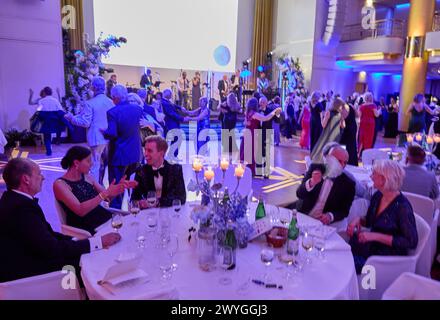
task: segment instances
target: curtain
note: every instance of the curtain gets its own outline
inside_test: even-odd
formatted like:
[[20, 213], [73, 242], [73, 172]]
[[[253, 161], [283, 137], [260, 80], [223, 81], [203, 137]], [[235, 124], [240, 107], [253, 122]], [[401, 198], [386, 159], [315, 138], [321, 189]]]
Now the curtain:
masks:
[[259, 65], [264, 65], [267, 53], [272, 50], [272, 38], [273, 16], [273, 11], [274, 5], [272, 0], [256, 0], [255, 5], [254, 28], [253, 44], [252, 53], [252, 71], [254, 75], [252, 83], [256, 86], [255, 83], [256, 79], [258, 76], [256, 70]]
[[[75, 7], [75, 29], [68, 29], [69, 36], [70, 40], [70, 50], [80, 50], [84, 51], [84, 46], [83, 35], [84, 31], [83, 14], [83, 0], [61, 0], [61, 8], [68, 5]], [[67, 14], [63, 14], [64, 17]]]

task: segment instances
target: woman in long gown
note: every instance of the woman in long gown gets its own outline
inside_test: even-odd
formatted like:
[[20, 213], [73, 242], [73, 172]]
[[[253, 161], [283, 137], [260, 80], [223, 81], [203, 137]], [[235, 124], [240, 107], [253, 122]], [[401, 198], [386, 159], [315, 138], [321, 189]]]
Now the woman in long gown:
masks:
[[[259, 101], [255, 98], [251, 98], [247, 103], [246, 109], [245, 122], [245, 126], [246, 130], [243, 134], [241, 139], [240, 152], [240, 159], [247, 162], [248, 166], [251, 170], [254, 177], [256, 174], [256, 169], [257, 160], [260, 165], [263, 162], [261, 157], [262, 153], [261, 139], [257, 135], [258, 131], [254, 131], [257, 129], [261, 129], [261, 122], [271, 121], [273, 117], [281, 113], [281, 108], [277, 108], [267, 115], [264, 115], [258, 112], [259, 108]], [[248, 142], [251, 142], [251, 145], [249, 146]]]
[[201, 97], [201, 83], [200, 72], [196, 71], [195, 76], [192, 81], [192, 109], [197, 109], [199, 106], [199, 101]]
[[[197, 133], [196, 140], [197, 154], [201, 154], [200, 152], [203, 146], [209, 142], [210, 140], [209, 136], [205, 137], [200, 137], [200, 133], [205, 129], [210, 129], [210, 110], [208, 106], [208, 98], [203, 97], [199, 99], [199, 108], [193, 111], [189, 111], [188, 113], [191, 118], [189, 118], [189, 121], [197, 121]], [[209, 148], [205, 148], [202, 152], [204, 156], [208, 152]]]
[[373, 148], [374, 144], [375, 126], [375, 118], [380, 115], [380, 111], [374, 103], [373, 100], [373, 95], [369, 92], [367, 92], [364, 97], [365, 103], [361, 105], [359, 109], [360, 117], [359, 140], [359, 150], [358, 157], [360, 158], [362, 153], [364, 150]]
[[341, 145], [345, 145], [347, 151], [349, 155], [349, 159], [348, 164], [355, 166], [358, 166], [357, 143], [356, 139], [357, 131], [358, 127], [356, 122], [357, 112], [352, 104], [346, 104], [342, 110], [342, 114], [344, 115], [345, 119], [345, 127], [342, 134], [340, 142]]
[[342, 130], [345, 126], [344, 118], [341, 113], [342, 108], [344, 107], [345, 103], [342, 99], [338, 98], [333, 100], [330, 110], [326, 111], [324, 118], [322, 122], [323, 131], [311, 153], [311, 159], [315, 162], [321, 162], [322, 158], [322, 150], [325, 145], [330, 142], [340, 142]]
[[399, 107], [394, 98], [392, 96], [391, 101], [391, 102], [387, 109], [388, 113], [388, 120], [385, 127], [385, 133], [384, 137], [387, 138], [396, 138], [396, 137], [398, 133], [398, 117]]
[[314, 92], [311, 97], [311, 107], [310, 112], [311, 110], [310, 131], [310, 146], [311, 150], [313, 150], [318, 140], [321, 135], [323, 129], [322, 126], [322, 118], [321, 114], [326, 110], [323, 106], [319, 101], [320, 97], [320, 92]]
[[411, 115], [408, 132], [411, 133], [426, 132], [426, 112], [434, 116], [438, 114], [437, 112], [430, 109], [428, 105], [426, 105], [424, 96], [421, 94], [417, 94], [414, 98], [413, 102], [410, 106], [407, 111], [407, 115]]
[[310, 124], [311, 114], [309, 104], [304, 104], [299, 119], [302, 129], [299, 143], [300, 147], [304, 149], [308, 149], [310, 145]]

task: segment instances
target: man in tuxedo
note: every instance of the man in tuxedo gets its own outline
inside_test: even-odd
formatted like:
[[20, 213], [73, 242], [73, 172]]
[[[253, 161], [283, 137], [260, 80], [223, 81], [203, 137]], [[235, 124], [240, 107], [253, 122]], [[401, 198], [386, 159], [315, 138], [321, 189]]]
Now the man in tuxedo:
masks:
[[353, 201], [355, 196], [355, 182], [346, 175], [343, 171], [348, 161], [349, 156], [346, 150], [340, 146], [335, 146], [329, 151], [328, 155], [324, 158], [326, 165], [320, 164], [312, 164], [310, 168], [297, 191], [297, 196], [299, 200], [297, 203], [297, 210], [319, 220], [326, 225], [342, 220], [348, 216]]
[[[176, 129], [180, 129], [180, 123], [188, 121], [188, 118], [181, 115], [181, 113], [186, 114], [187, 110], [179, 106], [174, 104], [170, 101], [172, 96], [172, 91], [169, 89], [165, 89], [163, 93], [162, 104], [163, 111], [165, 115], [165, 138], [169, 131]], [[179, 141], [179, 137], [175, 135], [171, 145], [173, 145]], [[178, 152], [178, 148], [175, 148], [173, 157], [177, 158]]]
[[179, 105], [185, 108], [187, 108], [188, 102], [189, 80], [187, 78], [187, 72], [183, 71], [181, 76], [178, 80], [177, 82], [177, 86], [179, 98]]
[[[112, 90], [112, 96], [115, 106], [107, 112], [108, 126], [107, 130], [103, 131], [104, 137], [109, 140], [109, 182], [116, 180], [118, 183], [124, 175], [130, 176], [138, 166], [141, 158], [140, 120], [142, 117], [143, 110], [139, 106], [130, 104], [127, 100], [128, 96], [127, 88], [121, 85], [117, 85]], [[120, 209], [122, 204], [122, 195], [113, 199], [111, 203], [112, 208]]]
[[40, 192], [44, 178], [38, 165], [29, 159], [17, 158], [9, 161], [4, 169], [3, 177], [7, 186], [7, 190], [0, 200], [0, 223], [2, 227], [0, 234], [0, 251], [2, 255], [2, 261], [0, 265], [0, 283], [48, 273], [55, 271], [61, 271], [63, 267], [69, 265], [74, 266], [79, 275], [79, 263], [81, 255], [103, 248], [107, 248], [120, 240], [120, 234], [110, 233], [99, 238], [97, 237], [76, 241], [69, 237], [53, 231], [50, 225], [47, 221], [35, 195]]
[[113, 74], [107, 82], [106, 85], [106, 93], [109, 98], [111, 98], [111, 91], [113, 88], [117, 83], [117, 75], [115, 74]]
[[228, 76], [225, 74], [222, 79], [223, 80], [220, 80], [218, 84], [218, 87], [220, 99], [221, 102], [227, 101], [226, 100], [228, 94], [229, 88], [228, 80]]
[[151, 70], [149, 69], [148, 68], [146, 72], [142, 77], [140, 83], [140, 87], [147, 90], [147, 103], [150, 104], [151, 104], [152, 100], [152, 92], [153, 82], [153, 78], [151, 74]]
[[183, 205], [186, 201], [186, 192], [182, 169], [181, 165], [177, 164], [172, 165], [164, 159], [168, 146], [166, 140], [159, 136], [150, 136], [146, 138], [145, 147], [145, 156], [147, 164], [138, 169], [136, 173], [135, 179], [138, 183], [132, 194], [131, 200], [141, 200], [141, 205], [142, 209], [150, 207], [147, 201], [140, 199], [147, 198], [148, 192], [152, 191], [156, 192], [156, 196], [158, 200], [157, 205], [161, 207], [168, 207], [172, 206], [172, 201], [178, 199]]
[[233, 92], [235, 93], [239, 102], [241, 103], [243, 82], [243, 78], [240, 75], [240, 70], [237, 70], [235, 74], [231, 76], [231, 84]]
[[106, 165], [102, 161], [102, 155], [106, 148], [108, 143], [100, 130], [102, 128], [107, 128], [107, 111], [111, 109], [114, 106], [113, 101], [108, 98], [105, 94], [105, 81], [103, 77], [98, 76], [92, 79], [92, 89], [94, 93], [94, 97], [86, 102], [81, 112], [75, 116], [70, 113], [66, 114], [64, 117], [74, 125], [87, 128], [87, 141], [92, 153], [93, 165], [92, 163], [91, 173], [98, 182], [102, 185], [103, 183], [103, 177], [100, 173], [104, 171]]

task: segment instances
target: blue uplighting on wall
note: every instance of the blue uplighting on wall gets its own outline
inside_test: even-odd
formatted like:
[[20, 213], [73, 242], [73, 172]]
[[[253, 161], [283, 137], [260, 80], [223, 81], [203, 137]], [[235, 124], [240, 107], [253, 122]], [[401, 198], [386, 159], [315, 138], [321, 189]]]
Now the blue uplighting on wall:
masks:
[[410, 3], [404, 3], [406, 4], [402, 4], [396, 5], [396, 7], [394, 8], [399, 9], [406, 9], [410, 7]]
[[336, 64], [339, 69], [351, 69], [354, 67], [347, 65], [347, 63], [346, 62], [341, 60], [342, 61], [336, 61]]

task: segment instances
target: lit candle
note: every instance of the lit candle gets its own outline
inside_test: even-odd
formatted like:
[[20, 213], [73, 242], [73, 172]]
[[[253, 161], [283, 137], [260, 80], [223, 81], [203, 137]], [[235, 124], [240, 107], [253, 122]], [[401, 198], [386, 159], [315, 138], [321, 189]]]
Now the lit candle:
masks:
[[427, 136], [427, 143], [429, 144], [433, 144], [434, 142], [434, 138], [433, 140], [432, 136]]
[[202, 170], [203, 166], [203, 165], [200, 159], [196, 158], [193, 161], [193, 170], [196, 172], [200, 172]]
[[243, 166], [242, 165], [238, 165], [235, 169], [235, 176], [238, 178], [242, 178], [244, 175], [245, 170]]
[[434, 142], [436, 143], [440, 143], [440, 135], [436, 135], [438, 134], [434, 135]]
[[408, 134], [407, 137], [407, 139], [408, 143], [412, 143], [414, 140], [414, 138], [412, 134]]
[[223, 171], [226, 171], [229, 167], [229, 161], [225, 158], [223, 158], [220, 163], [220, 166]]
[[416, 134], [416, 138], [415, 136], [416, 141], [420, 142], [421, 140], [422, 142], [422, 138], [423, 138], [421, 134], [420, 133]]
[[204, 172], [204, 175], [205, 179], [209, 182], [214, 178], [215, 174], [211, 167], [207, 168]]

